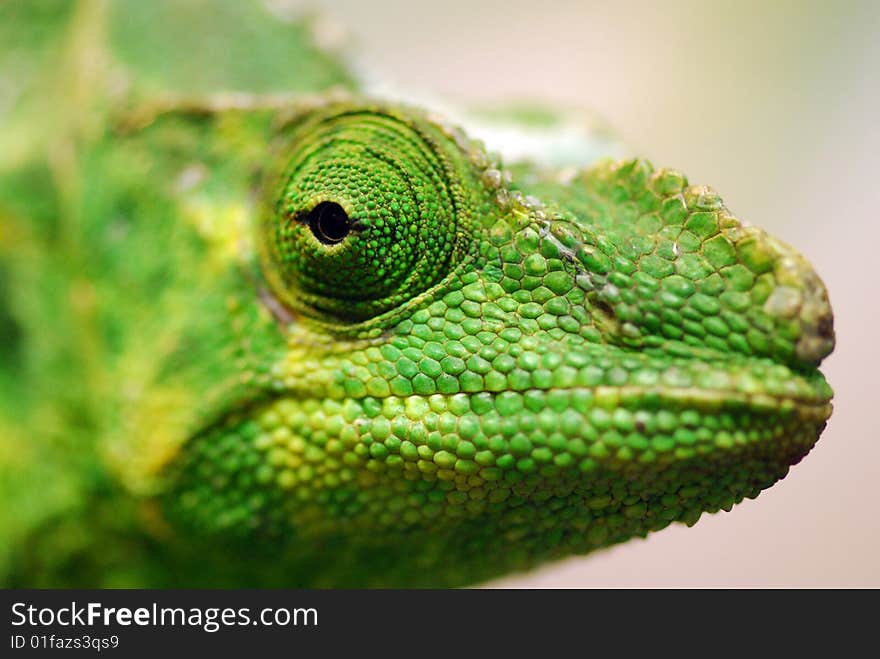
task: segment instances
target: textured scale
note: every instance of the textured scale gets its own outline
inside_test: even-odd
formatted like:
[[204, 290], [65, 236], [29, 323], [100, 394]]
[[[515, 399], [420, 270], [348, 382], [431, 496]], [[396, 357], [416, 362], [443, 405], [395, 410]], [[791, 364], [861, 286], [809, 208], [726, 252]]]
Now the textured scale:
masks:
[[[104, 72], [127, 70], [131, 95], [103, 97], [100, 79], [85, 105], [101, 119], [54, 136], [69, 147], [61, 156], [39, 140], [0, 168], [1, 247], [0, 328], [6, 338], [0, 362], [0, 525], [2, 581], [11, 585], [440, 586], [472, 583], [569, 555], [586, 553], [730, 507], [772, 485], [812, 448], [830, 415], [832, 393], [817, 367], [833, 347], [832, 314], [822, 282], [795, 250], [733, 217], [713, 191], [638, 159], [564, 170], [502, 160], [469, 135], [420, 109], [358, 97], [336, 61], [310, 47], [302, 25], [265, 27], [267, 57], [299, 57], [303, 72], [295, 82], [254, 79], [234, 66], [225, 78], [207, 57], [191, 63], [212, 86], [181, 97], [183, 71], [165, 75], [146, 42], [162, 38], [137, 11], [124, 20], [84, 2], [66, 28], [71, 36], [98, 19], [115, 30], [137, 27], [139, 41], [103, 50]], [[218, 16], [234, 27], [242, 3], [229, 3]]]

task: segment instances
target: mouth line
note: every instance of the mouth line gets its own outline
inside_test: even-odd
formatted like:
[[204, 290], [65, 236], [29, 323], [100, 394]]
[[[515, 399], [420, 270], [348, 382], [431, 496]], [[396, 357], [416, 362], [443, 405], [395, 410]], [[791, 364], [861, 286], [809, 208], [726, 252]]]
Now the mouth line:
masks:
[[218, 409], [189, 433], [186, 443], [220, 428], [259, 416], [263, 410], [283, 401], [310, 407], [324, 400], [331, 405], [355, 404], [362, 409], [347, 418], [347, 423], [414, 404], [426, 411], [436, 406], [464, 409], [478, 416], [489, 413], [494, 408], [508, 410], [501, 416], [511, 416], [510, 409], [536, 415], [546, 408], [561, 416], [569, 409], [585, 414], [592, 409], [612, 415], [617, 410], [655, 414], [664, 411], [679, 414], [693, 412], [703, 416], [742, 414], [759, 424], [784, 423], [820, 427], [831, 417], [833, 393], [820, 370], [794, 371], [782, 365], [761, 360], [753, 363], [722, 363], [705, 360], [677, 361], [659, 368], [652, 360], [633, 366], [621, 361], [614, 363], [591, 359], [580, 369], [569, 369], [569, 377], [552, 382], [528, 382], [526, 387], [489, 388], [484, 385], [455, 391], [411, 391], [407, 394], [386, 393], [369, 395], [363, 389], [355, 393], [342, 385], [349, 379], [340, 372], [322, 383], [268, 383], [227, 409]]
[[695, 387], [658, 387], [631, 385], [614, 386], [610, 385], [601, 385], [594, 387], [573, 386], [569, 387], [534, 388], [518, 392], [524, 394], [531, 392], [544, 391], [591, 392], [594, 397], [594, 406], [612, 408], [619, 405], [623, 407], [636, 407], [645, 401], [661, 403], [658, 407], [669, 406], [679, 408], [698, 408], [704, 411], [718, 410], [734, 408], [741, 409], [748, 409], [758, 412], [785, 412], [795, 410], [814, 410], [818, 411], [830, 406], [830, 398], [798, 396], [738, 391], [731, 389], [711, 389]]
[[390, 400], [429, 399], [438, 396], [448, 399], [456, 396], [479, 397], [490, 396], [494, 398], [518, 396], [525, 398], [537, 394], [550, 395], [557, 394], [580, 395], [590, 396], [590, 407], [611, 411], [620, 408], [632, 411], [644, 409], [657, 411], [667, 409], [677, 411], [693, 410], [705, 413], [732, 411], [747, 411], [757, 415], [792, 414], [805, 421], [821, 424], [830, 417], [832, 410], [831, 397], [775, 394], [694, 387], [643, 386], [635, 385], [610, 385], [582, 386], [575, 385], [556, 387], [535, 387], [518, 390], [491, 391], [486, 389], [454, 393], [414, 394], [407, 396], [316, 396], [290, 389], [267, 392], [232, 410], [220, 414], [191, 435], [191, 440], [233, 420], [247, 417], [255, 411], [283, 400], [302, 402], [321, 400], [386, 401]]

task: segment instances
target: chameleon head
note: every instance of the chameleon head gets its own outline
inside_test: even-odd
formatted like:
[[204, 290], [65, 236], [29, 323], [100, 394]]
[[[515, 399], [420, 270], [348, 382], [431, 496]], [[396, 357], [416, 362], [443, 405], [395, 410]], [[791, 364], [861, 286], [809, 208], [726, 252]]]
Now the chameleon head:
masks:
[[274, 307], [283, 308], [284, 351], [265, 367], [271, 378], [265, 394], [189, 440], [174, 466], [176, 477], [167, 505], [171, 516], [211, 537], [270, 547], [280, 566], [308, 562], [316, 583], [337, 584], [458, 584], [574, 553], [582, 553], [731, 506], [773, 484], [813, 447], [830, 413], [831, 391], [816, 368], [833, 347], [831, 313], [824, 286], [802, 257], [782, 243], [732, 217], [711, 189], [691, 186], [681, 174], [636, 161], [605, 163], [577, 172], [546, 172], [518, 164], [511, 178], [476, 142], [416, 111], [372, 105], [329, 105], [294, 123], [287, 136], [284, 164], [267, 184], [260, 238], [263, 271]]

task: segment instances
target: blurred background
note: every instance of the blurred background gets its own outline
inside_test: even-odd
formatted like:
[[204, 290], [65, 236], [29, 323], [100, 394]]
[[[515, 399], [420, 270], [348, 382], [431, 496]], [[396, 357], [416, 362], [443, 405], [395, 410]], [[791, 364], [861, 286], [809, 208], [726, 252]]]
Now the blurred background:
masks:
[[[577, 558], [489, 585], [525, 587], [656, 586], [880, 586], [880, 406], [876, 400], [880, 373], [880, 274], [880, 183], [880, 3], [874, 2], [649, 0], [616, 2], [508, 0], [495, 2], [463, 0], [424, 3], [396, 0], [317, 0], [309, 4], [346, 27], [345, 44], [363, 68], [409, 93], [425, 93], [465, 103], [527, 98], [589, 107], [608, 119], [634, 151], [658, 165], [681, 168], [693, 183], [709, 183], [719, 190], [735, 214], [796, 246], [814, 265], [828, 286], [834, 308], [838, 347], [822, 368], [835, 390], [835, 412], [818, 446], [781, 484], [725, 513], [703, 517], [693, 529], [677, 525], [655, 535], [586, 558]], [[307, 3], [273, 0], [269, 3], [281, 12]]]

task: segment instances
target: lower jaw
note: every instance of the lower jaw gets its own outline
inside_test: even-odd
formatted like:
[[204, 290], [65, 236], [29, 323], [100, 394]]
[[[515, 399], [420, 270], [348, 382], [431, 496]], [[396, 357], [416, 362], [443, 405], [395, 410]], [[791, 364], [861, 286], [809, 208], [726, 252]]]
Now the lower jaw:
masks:
[[[307, 580], [297, 585], [324, 586], [418, 586], [463, 585], [574, 554], [584, 554], [662, 529], [675, 521], [694, 525], [704, 512], [728, 510], [745, 498], [753, 498], [785, 476], [790, 468], [809, 451], [824, 426], [822, 407], [796, 409], [775, 429], [765, 420], [759, 432], [758, 427], [716, 432], [716, 442], [682, 442], [668, 450], [656, 450], [660, 434], [647, 439], [650, 448], [627, 455], [625, 443], [614, 452], [615, 431], [601, 432], [599, 442], [609, 450], [609, 455], [583, 458], [579, 463], [563, 469], [550, 462], [524, 472], [508, 471], [519, 475], [481, 486], [489, 491], [480, 508], [461, 505], [456, 515], [441, 513], [408, 523], [405, 509], [382, 516], [368, 511], [348, 516], [335, 509], [316, 508], [291, 528], [263, 529], [271, 541], [242, 538], [242, 555], [229, 559], [241, 563], [250, 580], [264, 568]], [[400, 470], [373, 472], [372, 487], [382, 490], [402, 481]], [[421, 475], [439, 484], [446, 476], [435, 472]], [[255, 560], [255, 547], [266, 547], [264, 560]], [[730, 446], [720, 446], [718, 438], [727, 436], [731, 436]], [[208, 542], [217, 545], [213, 531], [207, 535]], [[492, 491], [505, 493], [504, 498], [493, 497]], [[690, 408], [678, 411], [679, 415], [694, 411]], [[237, 545], [223, 541], [232, 551]], [[813, 417], [815, 426], [804, 421]]]
[[[299, 398], [292, 392], [243, 409], [187, 443], [176, 462], [169, 496], [178, 513], [209, 534], [241, 533], [241, 522], [231, 513], [240, 512], [250, 531], [282, 537], [295, 529], [298, 538], [328, 536], [341, 529], [369, 538], [372, 533], [408, 533], [410, 528], [453, 529], [468, 519], [496, 519], [499, 527], [536, 534], [556, 504], [572, 512], [571, 551], [582, 552], [680, 520], [690, 523], [702, 512], [729, 508], [744, 497], [752, 497], [784, 476], [815, 444], [831, 411], [830, 401], [802, 386], [790, 396], [710, 388], [627, 386], [575, 387], [382, 398]], [[389, 491], [400, 501], [414, 502], [405, 511], [392, 507]]]

